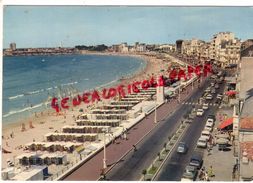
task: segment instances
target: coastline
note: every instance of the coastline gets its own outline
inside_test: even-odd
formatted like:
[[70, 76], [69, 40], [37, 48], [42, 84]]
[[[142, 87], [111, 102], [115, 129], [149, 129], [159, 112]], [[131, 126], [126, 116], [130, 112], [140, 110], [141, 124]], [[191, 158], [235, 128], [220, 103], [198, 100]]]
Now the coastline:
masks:
[[[19, 148], [29, 142], [36, 141], [44, 141], [43, 136], [47, 133], [56, 131], [60, 131], [64, 125], [74, 125], [74, 118], [80, 114], [79, 110], [82, 109], [86, 112], [93, 106], [97, 105], [98, 106], [110, 101], [111, 100], [105, 100], [95, 104], [87, 105], [82, 103], [81, 105], [76, 107], [72, 109], [67, 110], [61, 115], [56, 115], [53, 110], [49, 109], [40, 113], [35, 117], [34, 115], [30, 117], [16, 122], [11, 124], [2, 125], [2, 135], [5, 137], [2, 140], [2, 147], [8, 151], [12, 151], [12, 153], [2, 154], [2, 166], [4, 167], [6, 164], [6, 159], [11, 159], [19, 154], [24, 153], [23, 148]], [[137, 57], [147, 62], [145, 68], [140, 69], [135, 72], [132, 76], [122, 79], [119, 83], [113, 85], [123, 84], [130, 83], [134, 81], [140, 81], [154, 74], [154, 75], [158, 74], [164, 65], [163, 60], [143, 55], [122, 54], [100, 53], [93, 52], [89, 53], [84, 54], [103, 55], [128, 56]], [[21, 132], [21, 124], [24, 123], [27, 131]], [[32, 121], [32, 125], [35, 128], [30, 128], [29, 125], [30, 121]], [[9, 137], [12, 132], [14, 134], [14, 138]]]

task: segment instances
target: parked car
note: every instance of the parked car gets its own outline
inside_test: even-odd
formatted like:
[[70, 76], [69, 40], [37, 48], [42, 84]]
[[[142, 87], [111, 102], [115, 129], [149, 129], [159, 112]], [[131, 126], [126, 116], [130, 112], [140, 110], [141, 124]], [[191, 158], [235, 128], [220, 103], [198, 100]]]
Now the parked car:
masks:
[[204, 103], [202, 107], [204, 110], [207, 110], [209, 107], [208, 103]]
[[206, 138], [201, 136], [198, 140], [197, 145], [197, 147], [206, 148], [207, 146], [207, 142]]
[[201, 137], [206, 138], [206, 140], [209, 140], [210, 139], [210, 135], [211, 135], [210, 131], [204, 130], [201, 132]]
[[202, 155], [201, 157], [199, 154], [195, 154], [191, 157], [189, 165], [197, 167], [197, 169], [200, 169], [203, 163]]
[[177, 153], [184, 154], [186, 153], [188, 149], [187, 145], [183, 142], [180, 142], [177, 149]]
[[210, 94], [209, 93], [206, 97], [207, 100], [212, 100], [213, 98], [214, 97]]
[[215, 89], [218, 89], [219, 88], [219, 84], [215, 84]]
[[196, 115], [198, 116], [202, 116], [204, 114], [204, 110], [202, 109], [198, 109]]
[[212, 119], [214, 122], [216, 119], [215, 115], [208, 115], [207, 119]]
[[213, 127], [214, 126], [214, 122], [213, 119], [207, 119], [206, 124], [206, 126], [210, 126]]
[[213, 87], [214, 85], [215, 87], [215, 83], [213, 81], [210, 85]]
[[189, 165], [187, 166], [186, 167], [182, 176], [182, 177], [181, 181], [192, 181], [196, 180], [198, 172], [197, 167]]
[[204, 131], [207, 131], [212, 132], [213, 128], [210, 126], [205, 126], [204, 129]]

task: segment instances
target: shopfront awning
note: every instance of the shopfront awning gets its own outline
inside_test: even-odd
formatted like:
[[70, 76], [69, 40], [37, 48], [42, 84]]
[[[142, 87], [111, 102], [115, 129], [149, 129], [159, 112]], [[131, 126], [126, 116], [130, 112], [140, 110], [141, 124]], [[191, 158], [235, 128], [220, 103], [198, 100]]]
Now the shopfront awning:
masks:
[[229, 92], [228, 90], [225, 94], [229, 96], [232, 96], [237, 94], [237, 91], [231, 90]]
[[233, 117], [229, 118], [223, 121], [218, 127], [219, 129], [223, 129], [228, 126], [232, 124], [233, 122]]

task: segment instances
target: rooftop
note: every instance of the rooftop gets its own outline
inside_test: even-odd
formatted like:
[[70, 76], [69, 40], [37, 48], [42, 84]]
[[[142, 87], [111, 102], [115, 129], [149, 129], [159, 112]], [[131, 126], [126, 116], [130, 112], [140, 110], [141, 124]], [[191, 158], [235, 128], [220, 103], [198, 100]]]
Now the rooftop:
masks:
[[240, 143], [241, 155], [242, 157], [243, 153], [245, 153], [246, 151], [248, 159], [252, 161], [253, 159], [253, 141], [248, 141], [246, 142], [242, 142]]
[[252, 75], [253, 65], [253, 58], [245, 57], [243, 57], [241, 63], [241, 73], [240, 80], [241, 78], [240, 88], [240, 92], [239, 96], [240, 98], [245, 100], [242, 113], [242, 117], [245, 117], [252, 116], [253, 112], [253, 107], [252, 109], [253, 103], [253, 79]]
[[240, 123], [240, 129], [253, 130], [253, 117], [244, 117], [246, 118], [241, 118]]

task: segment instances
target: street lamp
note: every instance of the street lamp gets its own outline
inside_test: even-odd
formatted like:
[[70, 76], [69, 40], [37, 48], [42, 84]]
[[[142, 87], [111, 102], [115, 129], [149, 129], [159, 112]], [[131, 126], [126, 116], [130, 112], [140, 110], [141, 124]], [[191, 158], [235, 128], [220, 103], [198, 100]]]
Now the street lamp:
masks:
[[107, 130], [108, 129], [104, 128], [102, 130], [104, 134], [104, 152], [103, 165], [103, 169], [104, 171], [107, 167], [106, 160], [106, 134]]
[[155, 114], [154, 119], [154, 123], [157, 123], [157, 100], [155, 103], [155, 113], [154, 116]]

